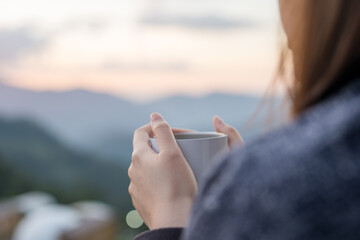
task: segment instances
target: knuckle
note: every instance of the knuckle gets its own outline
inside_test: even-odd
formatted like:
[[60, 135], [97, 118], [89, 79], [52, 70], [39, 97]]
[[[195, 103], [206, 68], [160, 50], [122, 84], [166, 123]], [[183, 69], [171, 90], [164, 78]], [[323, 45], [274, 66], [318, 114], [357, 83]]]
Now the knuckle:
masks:
[[132, 158], [135, 159], [133, 158], [138, 158], [139, 154], [139, 151], [134, 149], [132, 153]]
[[134, 151], [132, 154], [132, 163], [133, 163], [137, 162], [138, 158], [139, 160], [138, 153]]
[[234, 127], [230, 126], [228, 128], [228, 133], [232, 135], [237, 134], [237, 131]]
[[135, 136], [138, 135], [140, 130], [139, 129], [139, 128], [135, 130], [133, 134], [133, 139], [135, 139]]
[[130, 179], [131, 181], [133, 174], [133, 168], [131, 164], [130, 167], [128, 169], [128, 176]]
[[139, 127], [141, 128], [137, 128], [134, 132], [134, 135], [138, 134], [142, 131], [142, 127]]
[[132, 139], [133, 146], [135, 146], [135, 143], [136, 137], [139, 133], [140, 130], [138, 129], [136, 129], [133, 134], [133, 138]]
[[135, 137], [135, 136], [143, 133], [144, 131], [144, 126], [138, 128], [134, 131], [133, 136], [134, 139]]
[[132, 154], [132, 160], [133, 164], [134, 162], [138, 162], [140, 160], [144, 153], [144, 150], [138, 149], [136, 150], [134, 150]]
[[167, 122], [158, 122], [160, 123], [155, 123], [157, 124], [153, 127], [158, 130], [165, 129], [170, 129], [170, 128]]
[[128, 188], [128, 191], [131, 196], [133, 196], [133, 188], [131, 183]]

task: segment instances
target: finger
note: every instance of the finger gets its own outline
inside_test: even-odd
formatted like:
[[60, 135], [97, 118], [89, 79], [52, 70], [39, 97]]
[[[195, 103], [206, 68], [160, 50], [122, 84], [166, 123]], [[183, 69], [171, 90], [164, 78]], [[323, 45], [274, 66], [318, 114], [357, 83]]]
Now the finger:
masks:
[[217, 132], [226, 134], [228, 137], [228, 144], [230, 148], [233, 148], [235, 146], [241, 145], [244, 142], [241, 136], [236, 129], [226, 124], [220, 117], [216, 116], [213, 119], [213, 124]]
[[195, 132], [196, 131], [188, 129], [176, 128], [172, 128], [172, 132], [175, 133], [173, 134], [180, 133]]
[[136, 198], [136, 194], [137, 194], [135, 190], [135, 186], [131, 181], [130, 184], [128, 188], [128, 191], [132, 201], [133, 205], [135, 208], [136, 210], [137, 205]]
[[160, 152], [165, 151], [173, 150], [178, 148], [174, 135], [169, 125], [163, 118], [159, 113], [153, 113], [151, 116], [151, 127], [154, 134], [159, 144], [159, 148]]
[[133, 148], [151, 148], [150, 144], [149, 139], [153, 135], [151, 126], [152, 125], [148, 124], [141, 127], [134, 132], [133, 143]]

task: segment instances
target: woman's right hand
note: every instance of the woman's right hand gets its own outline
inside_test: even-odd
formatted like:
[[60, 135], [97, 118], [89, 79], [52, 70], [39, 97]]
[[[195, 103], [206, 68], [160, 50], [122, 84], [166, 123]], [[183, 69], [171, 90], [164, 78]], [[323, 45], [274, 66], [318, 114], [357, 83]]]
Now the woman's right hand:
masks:
[[228, 145], [230, 149], [240, 146], [244, 144], [244, 142], [241, 136], [238, 132], [234, 127], [230, 126], [223, 121], [219, 116], [214, 116], [213, 120], [213, 124], [216, 131], [217, 132], [225, 134], [228, 136]]
[[[197, 186], [195, 177], [188, 163], [182, 153], [174, 137], [174, 132], [183, 132], [187, 130], [175, 129], [172, 131], [169, 125], [160, 114], [156, 113], [151, 115], [151, 123], [140, 128], [135, 131], [134, 136], [132, 160], [128, 173], [130, 180], [129, 191], [134, 206], [148, 227], [152, 229], [171, 227], [185, 227], [190, 213], [197, 190]], [[151, 148], [150, 138], [155, 136], [159, 144], [160, 151], [157, 153]]]
[[[228, 137], [228, 143], [229, 149], [232, 149], [243, 145], [244, 144], [244, 140], [243, 139], [237, 130], [233, 127], [227, 124], [218, 116], [214, 116], [213, 120], [213, 124], [216, 132], [226, 134]], [[175, 133], [194, 132], [194, 130], [176, 128], [172, 128], [173, 133]]]

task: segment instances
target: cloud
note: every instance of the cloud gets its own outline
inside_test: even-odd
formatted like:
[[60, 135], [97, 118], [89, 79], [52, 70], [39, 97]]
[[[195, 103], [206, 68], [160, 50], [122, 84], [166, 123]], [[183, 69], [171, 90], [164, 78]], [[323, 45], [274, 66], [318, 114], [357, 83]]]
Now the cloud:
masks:
[[18, 59], [25, 55], [40, 51], [44, 49], [48, 44], [48, 40], [43, 38], [36, 37], [34, 34], [34, 29], [27, 27], [15, 29], [0, 29], [0, 61], [13, 61]]
[[251, 28], [257, 26], [257, 23], [250, 20], [240, 19], [235, 19], [222, 17], [213, 15], [209, 15], [197, 17], [179, 16], [167, 16], [159, 14], [153, 14], [143, 17], [140, 22], [145, 25], [166, 26], [176, 26], [186, 28], [194, 29], [215, 30], [227, 30], [243, 28]]
[[84, 17], [80, 17], [71, 19], [65, 22], [62, 27], [61, 30], [65, 32], [72, 31], [76, 31], [83, 28], [87, 29], [94, 32], [98, 32], [98, 31], [102, 30], [110, 25], [110, 20], [105, 17], [90, 16], [86, 16]]
[[105, 19], [88, 17], [86, 18], [80, 18], [67, 20], [60, 26], [56, 26], [51, 29], [46, 31], [46, 37], [37, 35], [37, 31], [45, 30], [35, 26], [25, 26], [17, 28], [12, 28], [0, 29], [0, 62], [12, 64], [26, 55], [35, 54], [42, 51], [58, 36], [71, 32], [75, 32], [81, 29], [86, 29], [92, 32], [96, 33], [106, 27], [108, 23]]
[[170, 61], [165, 63], [155, 62], [148, 63], [146, 62], [134, 63], [130, 63], [128, 64], [116, 61], [107, 61], [102, 64], [100, 68], [103, 70], [108, 71], [162, 71], [169, 71], [174, 72], [172, 71], [179, 72], [187, 71], [191, 68], [190, 67], [189, 65], [183, 62], [177, 61]]

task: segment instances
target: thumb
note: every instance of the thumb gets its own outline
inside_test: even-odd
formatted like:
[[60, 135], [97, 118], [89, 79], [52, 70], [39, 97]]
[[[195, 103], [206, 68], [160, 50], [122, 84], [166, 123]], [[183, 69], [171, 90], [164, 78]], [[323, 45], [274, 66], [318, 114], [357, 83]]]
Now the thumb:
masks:
[[215, 116], [213, 119], [213, 124], [217, 132], [226, 134], [228, 137], [228, 144], [230, 148], [243, 144], [244, 142], [241, 136], [235, 128], [226, 124], [219, 116]]
[[151, 117], [151, 127], [154, 134], [158, 142], [160, 152], [164, 151], [165, 150], [173, 150], [173, 147], [178, 148], [175, 138], [173, 134], [172, 130], [169, 125], [163, 118], [159, 113], [152, 113], [150, 119]]

